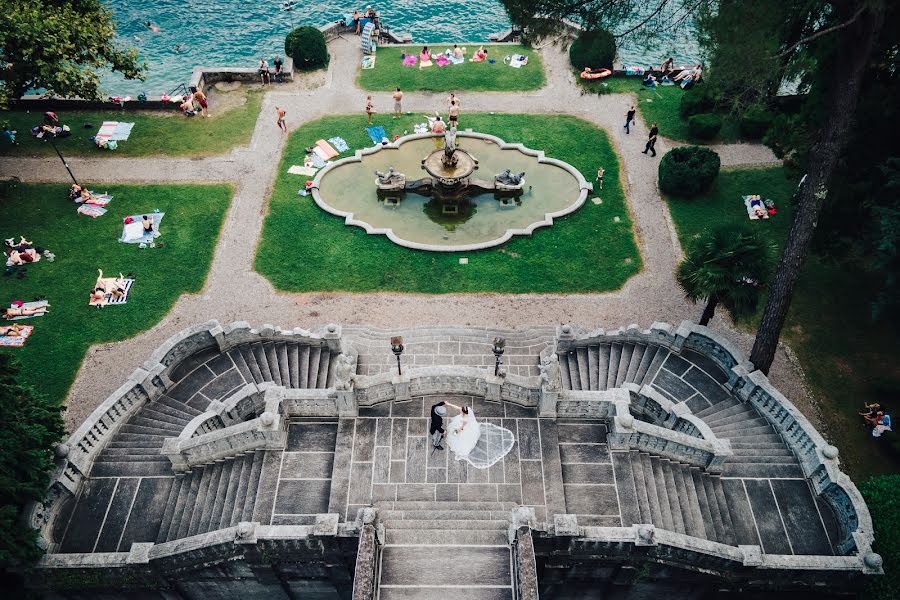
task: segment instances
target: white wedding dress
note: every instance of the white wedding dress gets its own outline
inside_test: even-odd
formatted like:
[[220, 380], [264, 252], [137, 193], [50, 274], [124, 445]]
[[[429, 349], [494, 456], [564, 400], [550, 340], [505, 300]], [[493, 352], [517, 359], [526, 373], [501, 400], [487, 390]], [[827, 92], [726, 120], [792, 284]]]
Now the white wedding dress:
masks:
[[490, 423], [478, 423], [473, 410], [470, 406], [466, 424], [462, 431], [457, 432], [463, 425], [462, 415], [456, 415], [451, 419], [446, 439], [448, 447], [454, 452], [457, 460], [465, 460], [474, 467], [480, 469], [485, 469], [496, 463], [512, 450], [514, 443], [513, 433], [509, 430]]

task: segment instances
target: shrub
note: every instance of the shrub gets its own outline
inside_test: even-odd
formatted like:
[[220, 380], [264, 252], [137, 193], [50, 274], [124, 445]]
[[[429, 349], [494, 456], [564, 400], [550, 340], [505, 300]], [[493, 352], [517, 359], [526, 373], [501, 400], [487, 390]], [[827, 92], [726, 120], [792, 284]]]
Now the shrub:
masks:
[[760, 106], [752, 106], [743, 113], [740, 118], [740, 130], [743, 137], [750, 139], [762, 139], [772, 124], [774, 117], [773, 113]]
[[716, 100], [709, 86], [703, 86], [698, 89], [694, 88], [683, 93], [680, 103], [680, 114], [684, 117], [689, 117], [693, 115], [704, 113], [708, 113], [715, 108]]
[[707, 148], [696, 146], [677, 147], [669, 152], [661, 159], [659, 167], [659, 186], [664, 193], [678, 197], [687, 198], [695, 197], [708, 189], [718, 175], [721, 163], [718, 155], [713, 151]]
[[307, 25], [292, 30], [285, 39], [285, 53], [293, 58], [295, 69], [302, 71], [313, 70], [327, 66], [330, 60], [324, 35], [318, 28]]
[[615, 39], [609, 31], [601, 29], [595, 31], [583, 32], [572, 44], [569, 52], [571, 64], [580, 71], [586, 67], [595, 68], [612, 68], [616, 53]]
[[875, 544], [873, 549], [882, 556], [885, 573], [883, 577], [869, 578], [868, 587], [863, 597], [874, 600], [884, 600], [896, 598], [896, 590], [900, 584], [897, 580], [898, 574], [897, 566], [900, 562], [900, 475], [893, 474], [873, 477], [864, 482], [860, 489], [871, 513], [874, 526]]
[[688, 121], [688, 129], [691, 137], [702, 140], [711, 140], [717, 136], [722, 126], [722, 120], [718, 115], [710, 113], [704, 113], [691, 116]]

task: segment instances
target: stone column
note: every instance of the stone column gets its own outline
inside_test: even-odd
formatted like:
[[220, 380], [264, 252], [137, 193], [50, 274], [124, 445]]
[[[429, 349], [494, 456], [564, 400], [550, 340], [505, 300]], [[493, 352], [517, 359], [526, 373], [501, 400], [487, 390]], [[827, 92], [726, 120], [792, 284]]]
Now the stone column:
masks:
[[500, 402], [501, 398], [501, 389], [503, 381], [503, 378], [490, 374], [485, 379], [486, 385], [485, 400]]
[[342, 326], [335, 324], [328, 324], [325, 328], [325, 333], [323, 334], [323, 338], [326, 342], [327, 346], [332, 353], [337, 354], [343, 352], [342, 345]]
[[335, 402], [339, 417], [345, 418], [356, 417], [358, 414], [358, 403], [356, 399], [355, 393], [351, 385], [350, 389], [336, 391], [336, 398]]
[[394, 388], [394, 399], [398, 401], [402, 401], [411, 399], [410, 390], [410, 379], [406, 376], [396, 376], [392, 378], [391, 382]]
[[543, 418], [556, 418], [557, 414], [557, 405], [559, 392], [554, 390], [552, 391], [548, 389], [546, 385], [542, 385], [540, 392], [539, 411], [539, 416]]

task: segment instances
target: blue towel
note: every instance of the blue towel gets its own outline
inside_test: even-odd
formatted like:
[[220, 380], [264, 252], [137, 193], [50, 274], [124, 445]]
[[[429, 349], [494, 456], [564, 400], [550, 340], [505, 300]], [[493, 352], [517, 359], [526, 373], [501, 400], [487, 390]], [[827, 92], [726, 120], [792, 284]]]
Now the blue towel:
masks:
[[317, 168], [323, 168], [326, 164], [324, 160], [318, 155], [314, 153], [313, 152], [312, 157], [313, 166]]
[[349, 147], [346, 141], [341, 137], [333, 137], [328, 139], [328, 142], [332, 144], [336, 150], [340, 153], [347, 151]]
[[377, 145], [381, 143], [383, 139], [387, 137], [387, 135], [383, 126], [371, 126], [366, 129], [369, 136], [372, 139], [373, 143]]

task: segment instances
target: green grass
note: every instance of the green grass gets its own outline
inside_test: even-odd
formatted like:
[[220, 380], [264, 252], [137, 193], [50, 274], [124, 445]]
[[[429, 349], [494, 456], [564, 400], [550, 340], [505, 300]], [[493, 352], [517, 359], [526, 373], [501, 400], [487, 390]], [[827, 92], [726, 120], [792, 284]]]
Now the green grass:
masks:
[[[682, 95], [693, 90], [683, 90], [678, 86], [658, 86], [655, 92], [642, 88], [641, 78], [621, 76], [589, 81], [578, 79], [584, 90], [607, 93], [630, 93], [635, 96], [640, 113], [648, 127], [653, 122], [657, 122], [661, 136], [674, 140], [699, 144], [710, 143], [692, 139], [688, 131], [688, 122], [679, 112]], [[723, 125], [718, 137], [711, 143], [729, 143], [739, 139], [738, 120], [730, 115], [722, 115]], [[624, 113], [628, 107], [622, 107], [622, 119], [624, 124]]]
[[[53, 263], [45, 259], [28, 266], [26, 278], [0, 277], [0, 301], [6, 306], [13, 300], [29, 301], [42, 294], [52, 304], [49, 314], [17, 323], [34, 325], [34, 331], [23, 348], [0, 348], [21, 358], [25, 380], [62, 403], [90, 344], [126, 339], [154, 326], [170, 309], [181, 294], [199, 292], [204, 284], [219, 232], [233, 192], [229, 185], [145, 186], [120, 185], [98, 188], [114, 195], [107, 214], [95, 219], [76, 214], [74, 205], [66, 201], [66, 185], [20, 185], [10, 189], [6, 198], [0, 200], [0, 238], [22, 235], [57, 255]], [[156, 209], [166, 213], [160, 228], [162, 247], [141, 249], [136, 245], [119, 243], [123, 217]], [[88, 296], [100, 267], [106, 276], [132, 272], [137, 278], [126, 305], [98, 308], [88, 306]]]
[[[856, 413], [861, 410], [862, 402], [881, 401], [893, 406], [896, 400], [895, 390], [900, 386], [900, 372], [896, 360], [900, 347], [894, 329], [870, 320], [870, 303], [876, 292], [876, 283], [863, 267], [849, 268], [810, 254], [805, 263], [782, 336], [796, 352], [804, 369], [807, 381], [819, 401], [830, 438], [840, 449], [842, 464], [858, 481], [877, 473], [898, 472], [900, 461], [867, 433]], [[784, 168], [776, 168], [729, 170], [721, 173], [715, 186], [707, 195], [691, 201], [669, 199], [669, 207], [683, 247], [704, 228], [732, 221], [745, 221], [755, 228], [765, 231], [768, 238], [781, 247], [789, 234], [793, 211], [789, 201], [797, 182], [786, 178]], [[740, 195], [758, 193], [775, 201], [778, 208], [778, 215], [765, 221], [748, 221]], [[755, 331], [763, 305], [756, 316], [739, 324], [747, 330]], [[703, 307], [697, 306], [697, 318]]]
[[[540, 53], [528, 47], [515, 45], [486, 46], [488, 57], [498, 60], [493, 65], [485, 61], [476, 63], [468, 62], [478, 46], [469, 44], [466, 63], [460, 65], [434, 66], [423, 69], [403, 66], [401, 53], [419, 53], [422, 47], [383, 47], [378, 49], [376, 64], [373, 69], [359, 70], [357, 83], [360, 88], [371, 91], [394, 91], [398, 86], [405, 91], [427, 90], [437, 92], [460, 91], [524, 91], [538, 89], [544, 85], [545, 77]], [[514, 53], [529, 56], [528, 64], [516, 70], [502, 63], [502, 59]], [[444, 51], [453, 44], [429, 46], [432, 52]]]
[[[183, 117], [178, 110], [162, 112], [144, 111], [138, 112], [110, 111], [56, 111], [62, 123], [70, 126], [72, 133], [70, 137], [57, 139], [56, 144], [64, 156], [128, 157], [158, 155], [177, 156], [206, 156], [224, 153], [237, 146], [248, 144], [258, 118], [263, 95], [255, 91], [246, 92], [246, 103], [217, 113], [215, 103], [211, 104], [211, 118]], [[42, 112], [7, 111], [0, 113], [0, 123], [9, 123], [9, 128], [17, 131], [18, 146], [13, 146], [4, 138], [0, 139], [0, 155], [37, 156], [55, 155], [51, 145], [30, 135], [30, 129], [42, 123]], [[101, 151], [90, 139], [98, 130], [103, 121], [117, 121], [134, 122], [135, 126], [128, 140], [120, 143], [114, 152]], [[93, 124], [90, 129], [85, 128], [85, 124]], [[231, 92], [228, 94], [240, 94], [244, 92]]]
[[[291, 135], [283, 158], [256, 259], [255, 269], [270, 279], [278, 289], [293, 291], [391, 291], [434, 293], [461, 292], [591, 292], [617, 289], [642, 268], [619, 178], [619, 162], [603, 131], [580, 119], [564, 116], [463, 114], [462, 127], [499, 136], [508, 142], [519, 142], [572, 164], [592, 180], [599, 164], [607, 168], [600, 206], [588, 201], [581, 209], [526, 238], [517, 236], [501, 247], [463, 254], [416, 251], [397, 246], [381, 235], [367, 235], [361, 228], [344, 225], [343, 219], [321, 211], [310, 197], [298, 197], [297, 190], [304, 185], [305, 178], [285, 174], [290, 164], [302, 164], [305, 146], [321, 138], [342, 135], [354, 149], [372, 144], [364, 132], [365, 118], [356, 115], [328, 117], [305, 125]], [[396, 120], [383, 117], [379, 120], [391, 134], [412, 129], [413, 117]], [[469, 265], [459, 265], [460, 256], [468, 256]]]

